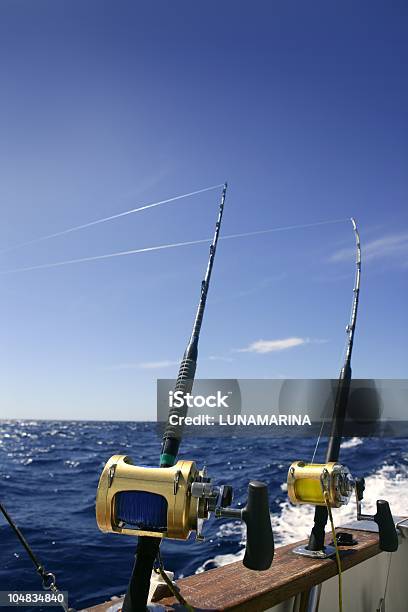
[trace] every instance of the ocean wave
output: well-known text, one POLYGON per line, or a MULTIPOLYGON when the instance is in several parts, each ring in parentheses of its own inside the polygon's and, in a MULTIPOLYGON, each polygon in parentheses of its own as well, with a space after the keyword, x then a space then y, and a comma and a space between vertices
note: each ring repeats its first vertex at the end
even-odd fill
MULTIPOLYGON (((78 610, 125 592, 133 563, 136 543, 135 538, 101 533, 97 528, 95 516, 95 495, 101 468, 112 454, 128 454, 139 465, 157 465, 161 445, 153 423, 31 421, 0 421, 0 483, 3 501, 46 568, 55 572, 62 589, 69 591, 72 604, 78 610)), ((232 484, 234 488, 234 507, 245 506, 249 479, 256 479, 267 482, 276 543, 280 545, 307 537, 312 523, 314 508, 289 506, 284 485, 288 467, 293 458, 294 445, 291 439, 185 439, 181 448, 180 459, 193 459, 200 468, 205 464, 215 484, 232 484)), ((389 500, 394 514, 405 514, 404 493, 407 487, 408 454, 406 440, 397 439, 377 440, 357 439, 347 446, 347 464, 354 475, 368 474, 364 512, 375 512, 375 500, 382 497, 389 500)), ((244 558, 245 526, 238 521, 212 518, 204 526, 205 542, 164 540, 162 552, 166 569, 174 571, 176 577, 206 570, 244 558)), ((0 583, 11 590, 38 590, 40 584, 27 556, 8 526, 0 525, 3 562, 0 567, 0 583)), ((296 439, 296 456, 312 457, 315 439, 296 439)), ((336 525, 355 516, 355 505, 352 501, 348 507, 333 512, 336 525)))

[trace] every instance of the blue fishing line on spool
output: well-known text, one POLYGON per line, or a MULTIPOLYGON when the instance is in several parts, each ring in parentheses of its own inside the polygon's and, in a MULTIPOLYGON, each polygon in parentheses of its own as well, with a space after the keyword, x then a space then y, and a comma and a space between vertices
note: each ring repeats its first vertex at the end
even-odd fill
POLYGON ((163 530, 167 529, 167 501, 163 496, 153 493, 141 491, 125 491, 118 493, 115 497, 117 518, 125 523, 136 526, 143 529, 156 530, 163 530))

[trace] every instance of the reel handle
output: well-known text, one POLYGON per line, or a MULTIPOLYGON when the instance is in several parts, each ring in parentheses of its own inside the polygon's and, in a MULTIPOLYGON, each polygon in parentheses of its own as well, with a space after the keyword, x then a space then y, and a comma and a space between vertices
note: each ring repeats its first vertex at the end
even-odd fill
POLYGON ((271 523, 269 506, 267 485, 259 481, 250 481, 248 488, 248 497, 246 506, 242 511, 242 520, 246 523, 247 529, 247 538, 245 555, 243 561, 244 566, 250 569, 261 571, 267 569, 271 566, 274 554, 274 541, 271 523))
POLYGON ((377 523, 379 530, 379 543, 381 551, 394 552, 398 549, 398 536, 390 508, 389 503, 385 500, 377 500, 377 512, 372 519, 377 523))
POLYGON ((398 536, 394 521, 389 504, 386 500, 377 500, 376 504, 377 508, 377 511, 375 515, 370 515, 362 514, 361 508, 365 487, 365 483, 364 478, 355 478, 355 487, 357 507, 357 520, 369 520, 377 523, 379 531, 379 544, 380 550, 387 552, 395 552, 398 548, 398 536))
POLYGON ((271 566, 274 555, 274 541, 270 516, 267 485, 259 481, 250 481, 248 488, 248 496, 246 505, 241 511, 240 509, 219 507, 214 511, 217 518, 233 518, 241 520, 246 524, 247 529, 246 548, 243 562, 244 566, 250 569, 258 571, 267 570, 271 566))

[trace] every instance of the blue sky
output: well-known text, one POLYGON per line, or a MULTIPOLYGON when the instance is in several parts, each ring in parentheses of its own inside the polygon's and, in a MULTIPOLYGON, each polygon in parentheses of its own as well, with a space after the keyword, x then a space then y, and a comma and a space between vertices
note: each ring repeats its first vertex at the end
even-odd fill
MULTIPOLYGON (((408 257, 407 194, 408 18, 406 2, 235 2, 82 2, 2 0, 0 11, 0 235, 3 248, 148 203, 229 180, 223 234, 356 216, 364 249, 361 303, 353 363, 355 377, 407 377, 406 313, 408 257)), ((207 245, 192 246, 58 268, 1 274, 0 376, 2 417, 144 419, 155 416, 155 378, 173 377, 188 338, 208 253, 207 245)), ((351 225, 344 223, 220 242, 200 345, 199 377, 334 377, 340 366, 354 274, 351 225), (281 343, 256 345, 259 340, 281 343)), ((172 242, 211 237, 220 193, 210 192, 44 242, 0 253, 0 271, 172 242)))

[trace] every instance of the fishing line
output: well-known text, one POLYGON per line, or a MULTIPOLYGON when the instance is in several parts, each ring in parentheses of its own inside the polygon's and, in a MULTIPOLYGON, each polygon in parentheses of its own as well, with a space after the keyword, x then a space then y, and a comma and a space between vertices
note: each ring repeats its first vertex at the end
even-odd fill
MULTIPOLYGON (((0 274, 7 274, 45 269, 64 266, 72 264, 95 261, 124 256, 142 253, 169 249, 206 243, 211 242, 212 238, 172 243, 123 251, 107 254, 67 260, 7 270, 0 271, 0 274)), ((338 219, 334 220, 322 221, 312 223, 278 227, 261 230, 232 234, 220 237, 220 240, 234 239, 248 237, 276 232, 316 227, 318 226, 345 222, 347 219, 338 219)))
POLYGON ((389 556, 387 571, 385 586, 383 596, 380 600, 379 605, 376 612, 384 612, 385 610, 385 605, 387 592, 390 573, 391 565, 393 555, 390 551, 389 556))
POLYGON ((26 246, 64 235, 113 220, 122 217, 129 215, 148 209, 189 197, 220 188, 224 184, 219 184, 208 187, 162 200, 147 204, 119 213, 83 224, 76 226, 51 234, 43 236, 0 250, 0 253, 8 252, 26 246))
MULTIPOLYGON (((313 464, 322 438, 325 425, 327 421, 327 416, 328 415, 324 414, 319 432, 314 449, 311 461, 311 464, 313 464)), ((339 368, 338 369, 340 370, 344 361, 347 349, 348 340, 346 340, 342 351, 339 364, 339 368)))
POLYGON ((339 550, 338 546, 337 537, 335 529, 333 516, 328 494, 325 490, 324 495, 325 502, 328 512, 330 523, 335 551, 335 555, 337 568, 338 572, 338 608, 339 612, 343 612, 342 591, 342 569, 339 550))
POLYGON ((194 608, 187 602, 180 592, 177 586, 168 576, 165 571, 160 551, 159 549, 157 556, 158 567, 154 569, 155 573, 159 573, 166 584, 172 594, 183 607, 189 612, 195 612, 194 608))
POLYGON ((349 219, 342 218, 342 219, 327 220, 323 221, 314 222, 303 224, 299 224, 266 229, 264 230, 258 230, 250 232, 240 233, 224 236, 220 238, 224 240, 258 235, 282 231, 288 231, 298 229, 304 229, 316 227, 324 225, 342 223, 349 220, 349 219))
POLYGON ((313 464, 318 448, 322 435, 324 427, 325 421, 325 416, 324 414, 321 426, 316 443, 314 449, 313 456, 312 454, 311 464, 313 464))

